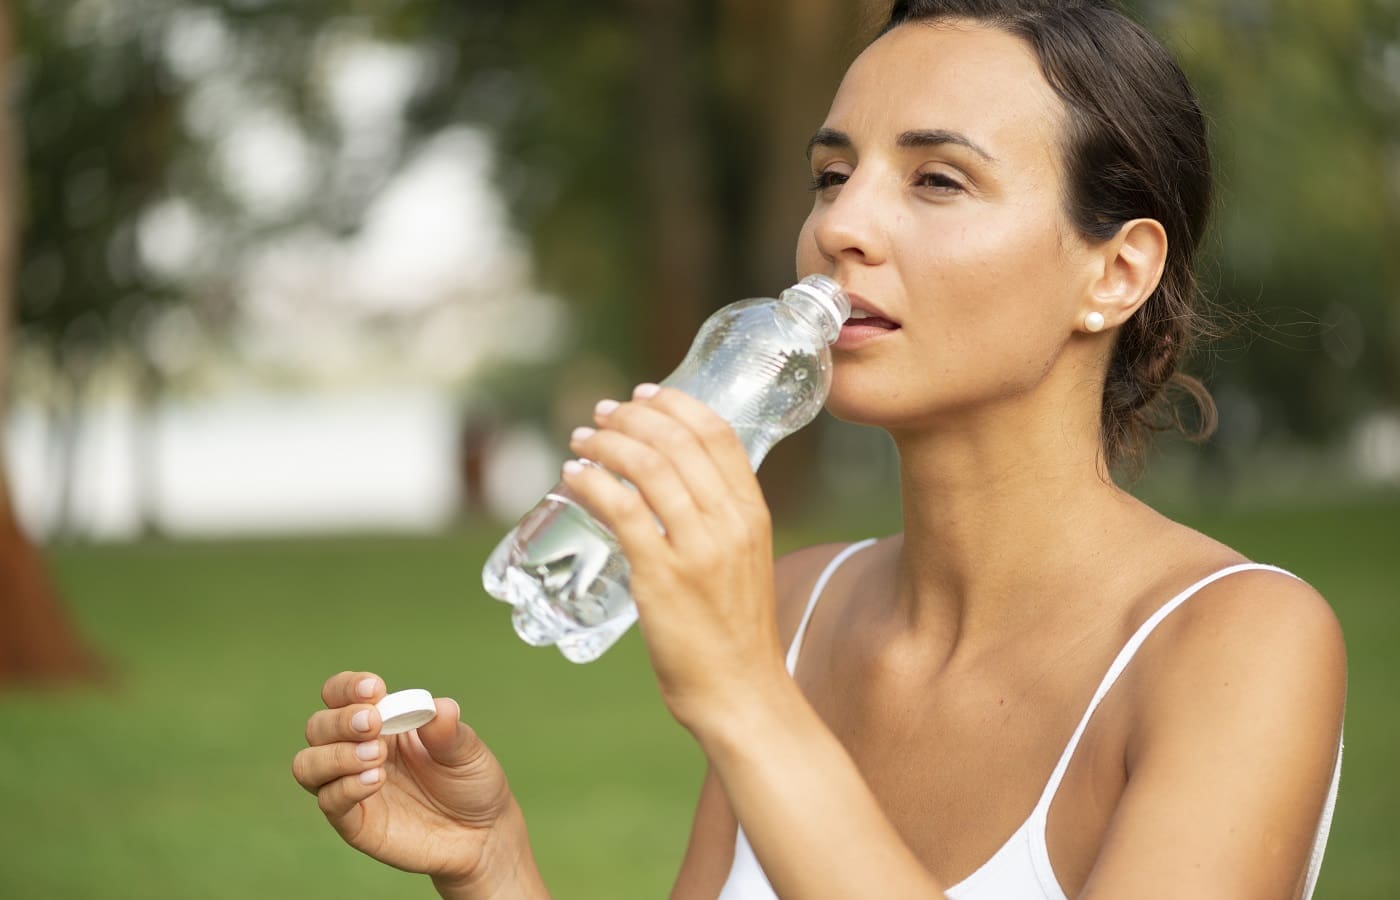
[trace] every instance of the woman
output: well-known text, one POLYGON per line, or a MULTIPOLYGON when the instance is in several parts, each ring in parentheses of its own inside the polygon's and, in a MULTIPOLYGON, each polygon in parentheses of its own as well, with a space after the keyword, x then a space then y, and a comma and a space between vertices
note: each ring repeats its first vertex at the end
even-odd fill
MULTIPOLYGON (((615 530, 629 558, 644 638, 667 706, 702 746, 710 765, 673 898, 771 898, 1294 897, 1311 895, 1335 792, 1345 688, 1344 643, 1332 611, 1309 586, 1155 513, 1113 484, 1109 467, 1129 460, 1173 375, 1194 326, 1192 260, 1210 206, 1209 165, 1201 113, 1179 68, 1150 36, 1102 2, 899 1, 885 30, 850 67, 810 148, 815 202, 798 241, 797 272, 834 276, 861 307, 896 326, 842 337, 828 409, 839 418, 888 430, 900 453, 904 532, 878 540, 806 548, 772 562, 769 514, 740 444, 724 422, 684 394, 642 385, 629 403, 600 402, 594 429, 576 431, 572 449, 636 483, 637 493, 594 471, 566 463, 566 481, 615 530)), ((498 765, 448 699, 416 734, 377 738, 381 679, 365 672, 330 678, 293 770, 349 844, 393 866, 430 874, 443 897, 545 897, 521 815, 498 765)))

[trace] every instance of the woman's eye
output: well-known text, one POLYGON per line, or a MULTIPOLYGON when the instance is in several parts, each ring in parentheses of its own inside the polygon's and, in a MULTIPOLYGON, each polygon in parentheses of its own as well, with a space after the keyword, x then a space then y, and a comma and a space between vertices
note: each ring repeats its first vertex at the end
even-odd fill
POLYGON ((848 175, 837 171, 825 170, 814 175, 810 181, 809 190, 816 192, 825 190, 844 183, 848 179, 848 175))
POLYGON ((950 192, 963 190, 962 184, 956 180, 940 172, 929 172, 918 175, 916 180, 917 186, 932 188, 936 190, 950 192))

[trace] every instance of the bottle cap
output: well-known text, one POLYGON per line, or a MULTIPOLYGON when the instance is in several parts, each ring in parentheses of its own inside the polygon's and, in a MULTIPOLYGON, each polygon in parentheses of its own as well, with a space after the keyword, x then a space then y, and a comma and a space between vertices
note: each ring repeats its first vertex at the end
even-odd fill
POLYGON ((382 720, 381 735, 391 735, 409 731, 432 720, 436 715, 436 709, 433 697, 426 689, 409 689, 388 694, 375 704, 382 720))

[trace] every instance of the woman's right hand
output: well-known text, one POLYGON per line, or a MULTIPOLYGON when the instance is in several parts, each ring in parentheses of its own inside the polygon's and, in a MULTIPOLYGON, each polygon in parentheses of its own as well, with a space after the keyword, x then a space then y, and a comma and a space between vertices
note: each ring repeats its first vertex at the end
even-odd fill
POLYGON ((326 681, 321 694, 327 708, 311 715, 306 728, 307 747, 296 754, 291 768, 296 781, 315 796, 328 821, 347 843, 369 856, 403 870, 431 875, 439 887, 464 887, 489 878, 486 868, 512 869, 529 850, 522 821, 499 762, 471 728, 460 721, 460 710, 453 699, 436 698, 437 716, 417 729, 391 736, 380 736, 381 720, 374 704, 387 693, 383 680, 369 672, 342 672, 326 681), (526 846, 511 846, 518 837, 526 846))

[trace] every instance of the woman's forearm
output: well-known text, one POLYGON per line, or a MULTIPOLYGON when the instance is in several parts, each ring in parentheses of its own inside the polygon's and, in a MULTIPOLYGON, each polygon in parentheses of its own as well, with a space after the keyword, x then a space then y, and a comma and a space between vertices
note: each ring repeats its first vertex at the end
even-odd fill
POLYGON ((550 896, 534 859, 523 812, 512 796, 509 808, 502 815, 492 839, 485 849, 482 863, 470 878, 460 881, 433 878, 434 887, 445 900, 549 900, 550 896))
POLYGON ((846 751, 790 679, 775 680, 767 695, 729 708, 709 726, 692 729, 723 784, 730 803, 776 893, 787 900, 836 897, 943 898, 942 889, 901 838, 880 807, 846 751))

